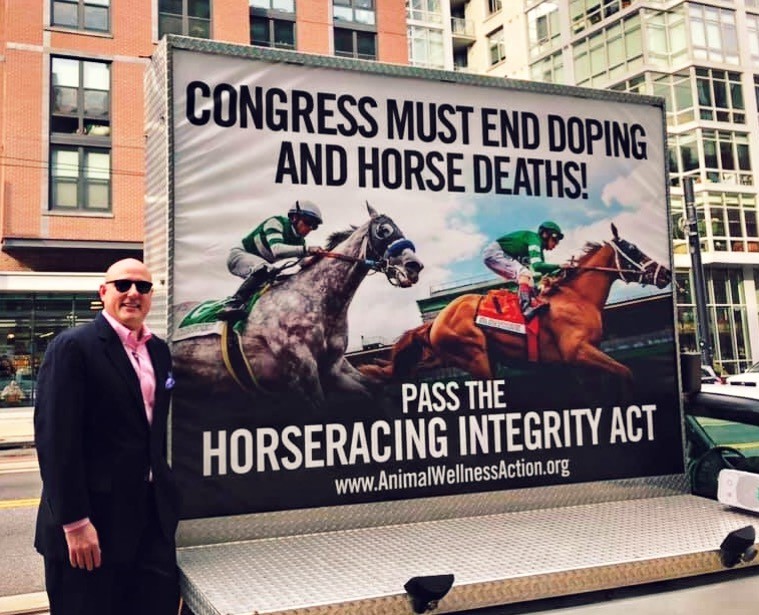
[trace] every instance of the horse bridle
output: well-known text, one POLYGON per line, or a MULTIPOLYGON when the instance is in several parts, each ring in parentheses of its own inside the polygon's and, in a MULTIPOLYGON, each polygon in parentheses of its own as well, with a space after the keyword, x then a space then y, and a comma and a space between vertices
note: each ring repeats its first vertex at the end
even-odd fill
MULTIPOLYGON (((625 249, 620 245, 621 239, 615 239, 610 242, 605 242, 614 250, 616 270, 621 280, 626 283, 635 282, 642 284, 655 284, 662 269, 662 265, 641 252, 639 253, 645 258, 639 262, 629 256, 625 249), (623 264, 631 267, 630 269, 623 267, 623 264), (626 274, 631 274, 630 278, 626 277, 626 274)), ((631 244, 625 242, 628 246, 631 244)))
POLYGON ((645 258, 640 263, 628 255, 623 247, 619 245, 620 239, 615 239, 610 242, 604 242, 605 245, 609 245, 614 252, 615 262, 615 267, 588 266, 575 265, 573 257, 568 266, 563 267, 564 271, 568 269, 616 273, 621 281, 626 283, 635 282, 642 284, 655 284, 663 266, 641 252, 645 258), (627 265, 632 268, 624 268, 623 263, 627 265))
POLYGON ((406 239, 392 220, 387 215, 380 215, 370 221, 368 232, 363 241, 360 256, 356 257, 329 251, 324 251, 319 254, 325 257, 361 264, 371 271, 384 273, 390 283, 395 286, 401 285, 399 278, 402 268, 389 262, 391 258, 400 254, 408 248, 415 253, 415 246, 410 240, 406 239))

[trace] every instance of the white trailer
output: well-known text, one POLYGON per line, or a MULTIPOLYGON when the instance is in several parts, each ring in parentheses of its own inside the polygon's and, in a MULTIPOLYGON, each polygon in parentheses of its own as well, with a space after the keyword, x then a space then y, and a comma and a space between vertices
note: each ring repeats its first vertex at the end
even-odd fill
MULTIPOLYGON (((663 99, 362 62, 170 36, 159 45, 147 73, 147 198, 145 258, 157 281, 150 326, 173 341, 177 365, 170 450, 185 502, 179 534, 179 560, 185 602, 196 615, 259 613, 371 613, 452 612, 690 576, 722 570, 718 550, 725 534, 751 523, 751 518, 690 494, 683 449, 682 408, 672 286, 661 276, 672 268, 663 99), (486 273, 481 249, 511 231, 537 228, 544 219, 560 223, 564 239, 551 258, 578 277, 590 254, 618 250, 611 268, 620 279, 601 300, 600 310, 614 304, 614 333, 570 351, 573 329, 560 329, 558 304, 552 303, 530 350, 531 326, 486 329, 508 295, 497 294, 477 325, 488 334, 487 372, 468 370, 430 346, 432 366, 417 365, 407 376, 359 370, 350 361, 362 338, 392 341, 423 327, 456 296, 455 281, 486 273), (327 231, 346 229, 347 240, 266 293, 236 329, 210 316, 241 283, 227 269, 227 255, 264 219, 285 213, 303 199, 318 203, 325 224, 307 238, 310 245, 331 246, 327 231), (525 355, 515 368, 508 335, 521 336, 525 355), (430 286, 442 282, 453 289, 447 296, 430 295, 430 286), (350 253, 350 237, 364 232, 359 253, 350 253), (294 290, 318 266, 327 272, 294 290), (287 368, 277 363, 293 348, 287 368)), ((598 266, 596 289, 609 272, 598 266)))

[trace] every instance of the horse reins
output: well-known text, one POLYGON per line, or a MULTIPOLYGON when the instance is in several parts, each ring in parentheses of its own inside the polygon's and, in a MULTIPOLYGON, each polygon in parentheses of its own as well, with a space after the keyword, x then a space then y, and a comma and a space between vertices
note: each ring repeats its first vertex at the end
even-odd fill
POLYGON ((656 268, 651 279, 655 282, 663 265, 657 263, 648 257, 647 261, 639 263, 630 258, 615 242, 610 244, 615 253, 615 261, 620 278, 623 282, 627 283, 630 281, 624 277, 624 273, 630 273, 639 275, 638 283, 644 284, 643 280, 650 265, 655 264, 656 268), (620 262, 620 255, 637 269, 629 270, 622 269, 620 262))
MULTIPOLYGON (((355 257, 340 253, 327 250, 318 251, 315 255, 357 264, 361 264, 371 271, 384 273, 392 283, 389 271, 390 267, 386 259, 379 255, 378 248, 371 243, 366 235, 363 239, 361 249, 361 256, 355 257), (367 254, 370 248, 378 257, 376 260, 367 258, 367 254)), ((404 239, 401 235, 400 239, 404 239)))
MULTIPOLYGON (((571 262, 568 267, 575 270, 594 271, 614 273, 619 274, 619 278, 626 283, 630 283, 624 274, 638 275, 640 283, 650 264, 656 262, 649 258, 645 263, 637 263, 624 253, 615 243, 604 242, 614 250, 616 267, 590 266, 585 266, 577 265, 571 262), (620 262, 620 255, 629 263, 636 267, 633 269, 625 269, 620 262)), ((653 278, 655 280, 662 266, 661 264, 657 264, 657 268, 653 278)))
POLYGON ((321 256, 353 263, 360 263, 371 269, 379 271, 380 269, 380 261, 376 261, 360 257, 354 257, 352 256, 330 251, 320 251, 315 254, 315 256, 321 256))

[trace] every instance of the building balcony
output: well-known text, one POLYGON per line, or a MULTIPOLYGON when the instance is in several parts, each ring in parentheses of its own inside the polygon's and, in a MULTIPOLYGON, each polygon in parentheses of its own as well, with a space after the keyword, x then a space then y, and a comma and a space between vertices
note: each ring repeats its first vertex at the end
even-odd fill
POLYGON ((468 47, 475 42, 475 30, 473 21, 457 17, 451 17, 451 23, 452 41, 454 49, 465 47, 468 47))
POLYGON ((406 12, 408 21, 419 22, 426 24, 432 24, 440 26, 443 22, 443 18, 441 12, 429 11, 415 8, 411 6, 408 6, 406 12))

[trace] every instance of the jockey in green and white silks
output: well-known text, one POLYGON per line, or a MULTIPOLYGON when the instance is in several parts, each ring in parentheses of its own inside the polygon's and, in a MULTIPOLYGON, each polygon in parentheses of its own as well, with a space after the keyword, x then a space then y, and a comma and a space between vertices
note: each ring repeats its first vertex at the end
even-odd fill
POLYGON ((246 304, 258 288, 267 278, 272 264, 287 258, 299 258, 311 253, 318 253, 322 248, 306 246, 305 237, 323 222, 321 211, 313 202, 303 200, 297 201, 289 211, 287 217, 277 215, 267 218, 242 239, 241 245, 232 247, 227 259, 228 270, 233 274, 244 279, 243 283, 218 315, 218 319, 235 322, 246 315, 246 304))
POLYGON ((558 224, 547 220, 539 226, 537 233, 528 230, 512 232, 501 237, 487 246, 484 252, 484 262, 486 266, 508 281, 517 283, 519 287, 519 303, 526 321, 530 320, 540 311, 547 308, 547 303, 541 302, 533 305, 533 300, 537 294, 534 286, 536 274, 538 278, 559 268, 558 265, 546 263, 544 259, 544 250, 553 250, 564 236, 558 224))

